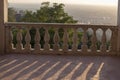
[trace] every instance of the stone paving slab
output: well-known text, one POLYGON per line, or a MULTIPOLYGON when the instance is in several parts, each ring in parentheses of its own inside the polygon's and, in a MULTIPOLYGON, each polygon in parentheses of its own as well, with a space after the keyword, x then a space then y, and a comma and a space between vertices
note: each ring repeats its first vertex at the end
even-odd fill
POLYGON ((92 56, 79 56, 55 55, 40 55, 22 54, 8 54, 6 55, 0 55, 0 80, 120 80, 120 57, 112 57, 92 56))

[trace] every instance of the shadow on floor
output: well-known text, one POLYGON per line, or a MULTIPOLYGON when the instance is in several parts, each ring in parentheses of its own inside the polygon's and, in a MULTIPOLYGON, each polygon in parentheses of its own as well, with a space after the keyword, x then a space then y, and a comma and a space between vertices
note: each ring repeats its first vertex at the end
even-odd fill
POLYGON ((120 72, 119 67, 120 69, 120 63, 119 65, 120 58, 118 57, 95 57, 85 56, 87 57, 79 56, 69 56, 45 55, 34 55, 12 54, 8 54, 10 55, 6 55, 0 56, 0 80, 119 80, 120 72))

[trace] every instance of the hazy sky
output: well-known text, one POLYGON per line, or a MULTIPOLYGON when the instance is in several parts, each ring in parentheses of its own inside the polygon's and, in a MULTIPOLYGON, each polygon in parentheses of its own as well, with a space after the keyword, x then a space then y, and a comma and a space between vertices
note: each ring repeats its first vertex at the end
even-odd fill
POLYGON ((84 4, 97 5, 117 5, 118 0, 7 0, 11 3, 39 3, 47 1, 52 2, 62 3, 75 4, 84 4))

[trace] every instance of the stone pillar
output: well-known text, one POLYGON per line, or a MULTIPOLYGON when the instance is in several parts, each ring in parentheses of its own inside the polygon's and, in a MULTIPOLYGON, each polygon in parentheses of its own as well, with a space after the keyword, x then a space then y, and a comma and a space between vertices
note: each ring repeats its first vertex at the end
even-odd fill
POLYGON ((117 19, 118 31, 118 41, 117 44, 118 42, 117 48, 119 55, 120 53, 119 54, 120 50, 120 0, 118 0, 118 14, 117 19))
POLYGON ((7 6, 8 1, 6 0, 0 0, 0 54, 4 54, 5 52, 5 28, 4 23, 8 21, 8 18, 7 20, 8 17, 7 18, 8 13, 7 11, 8 9, 8 4, 7 6))
POLYGON ((120 0, 118 0, 118 11, 117 22, 118 27, 120 27, 120 0))

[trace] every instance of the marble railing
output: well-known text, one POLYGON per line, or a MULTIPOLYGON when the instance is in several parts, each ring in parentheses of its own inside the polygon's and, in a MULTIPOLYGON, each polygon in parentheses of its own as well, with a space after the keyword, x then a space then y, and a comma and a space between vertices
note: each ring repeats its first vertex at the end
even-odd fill
POLYGON ((117 32, 117 26, 101 25, 90 25, 72 24, 60 24, 34 23, 5 23, 6 35, 5 39, 6 41, 6 52, 9 53, 24 53, 43 54, 65 54, 82 55, 116 55, 117 53, 117 32))

